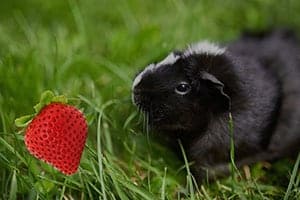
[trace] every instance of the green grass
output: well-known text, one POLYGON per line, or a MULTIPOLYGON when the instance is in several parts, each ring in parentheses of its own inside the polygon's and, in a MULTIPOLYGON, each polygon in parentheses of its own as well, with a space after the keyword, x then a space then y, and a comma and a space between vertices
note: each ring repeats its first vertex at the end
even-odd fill
POLYGON ((213 183, 205 183, 197 186, 189 171, 189 163, 179 161, 175 155, 157 142, 150 139, 142 118, 131 103, 130 91, 132 80, 136 72, 148 63, 163 57, 171 50, 177 48, 184 48, 186 44, 203 39, 208 39, 220 42, 233 40, 244 30, 263 30, 271 27, 288 26, 300 33, 300 1, 296 0, 279 1, 265 0, 240 1, 228 0, 202 0, 198 1, 168 0, 160 2, 132 0, 74 0, 64 1, 58 0, 44 1, 32 0, 20 1, 14 0, 6 1, 2 0, 0 8, 0 167, 0 199, 160 199, 300 199, 299 157, 295 160, 285 159, 271 164, 265 163, 258 163, 241 171, 242 178, 236 174, 213 183), (14 118, 34 112, 32 107, 38 102, 41 93, 49 89, 72 98, 72 103, 83 109, 89 121, 89 135, 78 173, 68 177, 63 175, 48 165, 36 159, 27 152, 23 140, 23 135, 14 125, 14 118), (250 172, 246 177, 243 171, 250 172))

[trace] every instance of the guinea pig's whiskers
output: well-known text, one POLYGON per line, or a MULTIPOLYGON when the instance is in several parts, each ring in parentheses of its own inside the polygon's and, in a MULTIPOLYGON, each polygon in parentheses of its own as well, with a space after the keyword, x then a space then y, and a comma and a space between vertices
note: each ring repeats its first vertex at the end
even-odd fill
POLYGON ((139 125, 140 123, 144 123, 144 114, 138 107, 138 121, 139 125))
POLYGON ((149 134, 149 114, 147 113, 145 113, 143 120, 143 132, 147 134, 149 134))
POLYGON ((148 136, 149 132, 149 115, 147 113, 146 117, 147 115, 146 120, 147 120, 146 125, 146 132, 148 136))

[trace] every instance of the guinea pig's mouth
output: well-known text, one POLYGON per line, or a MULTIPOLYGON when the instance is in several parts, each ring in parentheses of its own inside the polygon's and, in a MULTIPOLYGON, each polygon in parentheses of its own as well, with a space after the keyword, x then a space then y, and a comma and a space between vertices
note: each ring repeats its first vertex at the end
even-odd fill
POLYGON ((179 124, 160 124, 159 126, 155 125, 157 126, 153 126, 154 129, 158 131, 167 132, 172 132, 177 131, 184 132, 186 131, 186 127, 178 123, 179 124))
POLYGON ((150 128, 150 129, 161 132, 178 131, 182 131, 186 130, 187 127, 183 125, 179 122, 177 121, 173 121, 163 114, 163 111, 159 110, 147 110, 144 108, 140 108, 139 110, 144 114, 147 124, 150 128))
POLYGON ((181 120, 176 120, 174 115, 169 115, 168 108, 167 109, 168 106, 163 104, 159 105, 155 104, 154 103, 150 101, 146 101, 146 99, 142 99, 141 96, 135 95, 134 96, 134 103, 137 107, 140 112, 144 114, 145 118, 145 121, 150 128, 151 129, 157 131, 167 132, 170 131, 182 131, 187 129, 187 126, 183 125, 180 121, 181 120))
POLYGON ((147 124, 151 127, 158 127, 162 124, 164 123, 164 116, 162 111, 160 110, 156 110, 152 108, 151 104, 146 106, 141 104, 136 104, 137 107, 140 112, 144 114, 147 124))

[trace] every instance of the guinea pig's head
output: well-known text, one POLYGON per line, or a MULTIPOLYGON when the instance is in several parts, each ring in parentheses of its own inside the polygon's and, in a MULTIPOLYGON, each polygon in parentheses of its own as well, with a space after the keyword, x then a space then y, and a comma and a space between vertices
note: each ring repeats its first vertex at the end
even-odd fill
POLYGON ((213 71, 220 71, 220 66, 224 66, 230 64, 225 55, 225 49, 207 42, 202 42, 188 47, 185 51, 180 52, 178 51, 170 53, 166 58, 159 62, 148 65, 143 71, 138 74, 134 80, 132 88, 132 94, 133 102, 140 110, 146 114, 149 125, 157 130, 166 131, 192 132, 202 130, 209 122, 211 116, 228 110, 230 106, 230 99, 224 90, 224 83, 216 77, 213 71))

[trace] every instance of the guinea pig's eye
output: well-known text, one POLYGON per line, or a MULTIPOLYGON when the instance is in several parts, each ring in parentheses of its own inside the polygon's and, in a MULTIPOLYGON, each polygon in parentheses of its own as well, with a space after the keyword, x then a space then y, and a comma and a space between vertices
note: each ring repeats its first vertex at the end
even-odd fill
POLYGON ((190 92, 191 88, 191 86, 186 82, 181 82, 175 89, 175 91, 177 94, 184 95, 190 92))

